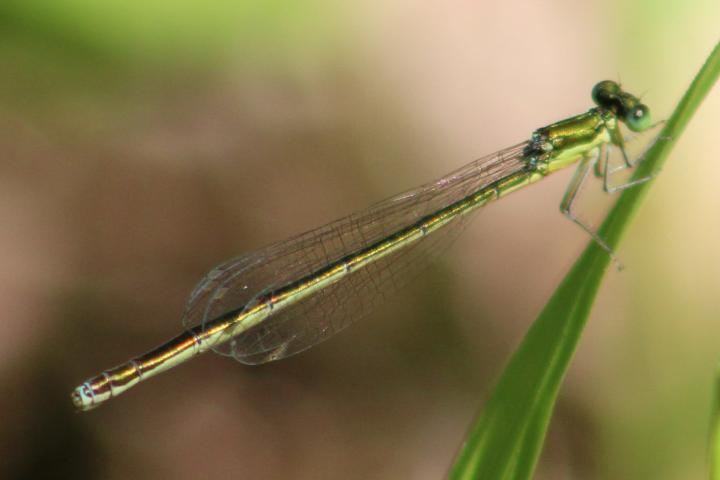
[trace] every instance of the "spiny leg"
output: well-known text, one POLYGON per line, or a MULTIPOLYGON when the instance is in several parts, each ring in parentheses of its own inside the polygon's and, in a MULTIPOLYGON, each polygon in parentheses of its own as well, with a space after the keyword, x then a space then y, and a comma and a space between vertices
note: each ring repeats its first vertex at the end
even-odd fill
POLYGON ((610 194, 630 188, 646 182, 653 179, 655 175, 650 175, 637 179, 615 185, 610 185, 609 179, 611 175, 620 171, 624 170, 629 167, 624 166, 610 170, 606 165, 603 177, 603 189, 605 192, 610 194))
POLYGON ((598 178, 602 178, 606 179, 603 185, 607 185, 607 177, 612 174, 635 166, 626 153, 625 146, 626 141, 632 141, 635 137, 624 137, 617 126, 611 128, 606 122, 603 127, 609 132, 611 143, 617 146, 621 153, 624 165, 610 169, 610 152, 607 144, 603 144, 599 146, 600 150, 598 154, 597 160, 594 164, 594 175, 598 178))
MULTIPOLYGON (((655 175, 653 174, 637 179, 615 185, 610 185, 610 177, 616 173, 636 166, 642 162, 644 156, 640 156, 636 162, 632 162, 627 155, 625 148, 625 139, 620 133, 618 128, 610 132, 612 142, 620 150, 625 164, 611 169, 609 159, 609 148, 602 146, 606 149, 603 173, 603 190, 607 193, 613 193, 633 187, 653 179, 655 175)), ((661 120, 650 126, 645 132, 664 124, 666 120, 661 120)), ((657 137, 654 141, 666 140, 666 137, 657 137)), ((597 176, 598 167, 595 170, 597 176)))
MULTIPOLYGON (((609 166, 609 148, 606 148, 606 154, 603 177, 603 190, 607 193, 613 193, 633 187, 651 180, 654 178, 655 174, 648 175, 644 177, 615 185, 610 185, 610 177, 614 174, 629 168, 633 168, 642 162, 644 156, 642 156, 634 163, 629 161, 623 145, 617 145, 626 161, 625 164, 611 169, 609 166)), ((656 141, 665 139, 658 137, 656 141)))
POLYGON ((593 163, 593 173, 596 178, 604 178, 607 170, 607 165, 609 161, 609 156, 607 151, 607 147, 605 144, 601 144, 598 148, 599 148, 596 159, 593 163))
POLYGON ((588 225, 573 213, 573 205, 591 169, 599 160, 605 149, 603 148, 598 148, 594 156, 587 156, 581 159, 579 164, 564 195, 560 205, 560 210, 566 217, 585 231, 612 259, 618 265, 618 269, 623 267, 608 244, 588 225))
MULTIPOLYGON (((610 147, 606 144, 600 145, 593 156, 584 157, 580 162, 563 197, 560 207, 561 212, 569 219, 585 231, 608 254, 617 265, 619 270, 623 268, 610 246, 588 225, 581 219, 573 213, 573 205, 591 169, 594 171, 595 176, 603 178, 603 188, 605 192, 612 193, 636 186, 653 179, 655 175, 649 175, 639 179, 633 180, 617 185, 610 185, 610 179, 611 175, 620 171, 637 166, 642 160, 642 156, 638 161, 633 163, 628 157, 624 147, 624 139, 620 136, 619 130, 611 132, 612 143, 620 150, 624 161, 622 166, 610 168, 610 147)), ((654 128, 665 123, 661 120, 649 128, 654 128)), ((667 140, 663 137, 657 137, 656 141, 667 140)))

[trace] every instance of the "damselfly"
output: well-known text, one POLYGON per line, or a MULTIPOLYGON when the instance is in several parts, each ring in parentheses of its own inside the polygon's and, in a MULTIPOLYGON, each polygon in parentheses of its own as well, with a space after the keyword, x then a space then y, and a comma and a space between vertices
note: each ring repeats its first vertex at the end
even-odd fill
POLYGON ((599 246, 612 255, 611 250, 599 236, 573 213, 572 207, 581 186, 592 170, 603 179, 604 190, 610 191, 635 185, 638 181, 612 187, 608 181, 616 169, 609 168, 609 146, 616 146, 622 154, 625 169, 633 166, 625 152, 621 123, 635 133, 651 128, 649 110, 638 98, 622 90, 615 81, 602 81, 593 88, 592 97, 596 106, 589 111, 536 130, 528 141, 479 159, 433 182, 383 201, 367 209, 298 236, 231 260, 212 269, 190 294, 183 320, 186 330, 160 347, 89 379, 71 393, 73 403, 79 410, 89 410, 144 380, 210 349, 229 355, 246 364, 258 364, 287 357, 320 343, 369 311, 372 306, 394 291, 458 233, 471 212, 490 202, 537 181, 558 170, 575 163, 579 164, 560 205, 561 211, 592 236, 599 246))

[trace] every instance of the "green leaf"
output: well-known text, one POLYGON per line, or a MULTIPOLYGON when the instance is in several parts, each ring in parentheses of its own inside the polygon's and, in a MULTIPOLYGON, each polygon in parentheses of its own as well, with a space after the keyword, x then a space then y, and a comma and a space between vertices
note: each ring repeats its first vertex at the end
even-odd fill
POLYGON ((715 378, 714 395, 711 417, 709 443, 708 448, 710 468, 710 480, 720 480, 720 367, 718 367, 715 378))
MULTIPOLYGON (((578 343, 603 277, 610 263, 610 257, 595 243, 591 242, 562 281, 510 360, 485 408, 475 420, 450 473, 452 479, 485 479, 502 480, 531 478, 540 454, 560 386, 578 343)), ((720 75, 720 42, 715 48, 698 74, 633 175, 632 179, 639 179, 659 173, 671 150, 700 104, 720 75)), ((611 247, 616 248, 627 226, 653 182, 646 182, 622 193, 599 230, 600 235, 611 247)))

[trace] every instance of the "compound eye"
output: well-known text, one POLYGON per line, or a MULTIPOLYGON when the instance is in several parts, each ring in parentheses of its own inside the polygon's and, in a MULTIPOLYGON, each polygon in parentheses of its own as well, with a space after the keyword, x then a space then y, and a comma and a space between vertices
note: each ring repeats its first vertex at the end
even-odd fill
POLYGON ((621 92, 621 89, 618 83, 610 80, 606 80, 598 83, 593 87, 592 94, 593 101, 599 106, 606 108, 608 108, 617 103, 618 96, 621 92))
POLYGON ((639 103, 628 111, 627 112, 624 119, 629 129, 636 132, 645 131, 650 125, 651 119, 649 109, 644 105, 639 103))

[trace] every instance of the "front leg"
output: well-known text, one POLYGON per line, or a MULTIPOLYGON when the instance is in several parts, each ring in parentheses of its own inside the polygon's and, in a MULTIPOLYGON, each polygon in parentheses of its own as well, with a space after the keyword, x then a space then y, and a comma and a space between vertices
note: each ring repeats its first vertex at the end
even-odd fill
MULTIPOLYGON (((608 128, 612 143, 620 150, 624 160, 624 165, 619 166, 611 169, 609 166, 609 148, 603 168, 603 190, 608 193, 613 193, 627 189, 646 182, 654 178, 654 174, 642 178, 615 185, 610 185, 610 178, 613 174, 628 168, 633 168, 642 161, 642 155, 637 162, 630 161, 625 149, 625 138, 620 134, 619 127, 608 128)), ((664 124, 665 120, 661 120, 650 126, 645 132, 656 128, 664 124)), ((667 138, 658 136, 655 141, 665 140, 667 138)), ((598 168, 596 166, 596 176, 598 168)))

